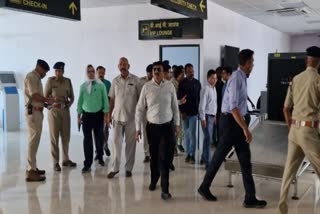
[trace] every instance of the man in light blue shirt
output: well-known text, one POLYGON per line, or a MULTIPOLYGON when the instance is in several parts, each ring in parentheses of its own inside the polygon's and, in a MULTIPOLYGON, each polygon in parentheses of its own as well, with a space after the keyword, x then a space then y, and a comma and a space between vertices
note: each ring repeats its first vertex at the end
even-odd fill
POLYGON ((204 197, 204 199, 211 201, 216 201, 217 199, 210 191, 211 184, 215 176, 229 151, 234 147, 240 163, 243 179, 244 186, 246 192, 243 206, 247 208, 264 208, 267 204, 267 202, 256 198, 255 186, 252 174, 251 154, 249 145, 252 140, 252 135, 245 121, 244 117, 247 113, 247 80, 253 68, 253 60, 254 51, 246 49, 241 51, 239 55, 239 62, 240 66, 238 70, 233 73, 227 84, 222 104, 222 112, 220 120, 220 141, 210 163, 203 181, 198 190, 199 194, 204 197))

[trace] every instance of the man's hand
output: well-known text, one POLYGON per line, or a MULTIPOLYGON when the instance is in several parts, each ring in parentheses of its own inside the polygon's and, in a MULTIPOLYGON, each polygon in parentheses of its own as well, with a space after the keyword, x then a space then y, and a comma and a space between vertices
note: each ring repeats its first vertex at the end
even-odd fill
POLYGON ((136 132, 136 139, 137 143, 140 141, 141 137, 141 131, 139 130, 137 131, 136 132))
POLYGON ((215 116, 214 121, 214 122, 216 125, 218 121, 217 120, 217 116, 215 116))
POLYGON ((186 113, 181 113, 181 118, 183 121, 186 120, 187 117, 186 113))
POLYGON ((78 124, 82 124, 82 120, 81 116, 78 116, 78 124))
POLYGON ((188 96, 186 94, 180 101, 181 106, 182 105, 186 103, 187 101, 186 97, 188 96))
POLYGON ((109 129, 111 128, 110 121, 108 114, 104 116, 104 121, 106 125, 109 129))
POLYGON ((201 125, 204 130, 207 126, 206 120, 201 120, 201 125))
POLYGON ((175 133, 177 137, 180 133, 180 126, 175 126, 175 133))
POLYGON ((252 135, 249 129, 248 128, 244 128, 246 129, 243 129, 244 134, 246 138, 246 141, 249 145, 252 141, 252 135))
POLYGON ((47 101, 46 99, 47 104, 51 105, 55 102, 55 98, 47 98, 47 101))

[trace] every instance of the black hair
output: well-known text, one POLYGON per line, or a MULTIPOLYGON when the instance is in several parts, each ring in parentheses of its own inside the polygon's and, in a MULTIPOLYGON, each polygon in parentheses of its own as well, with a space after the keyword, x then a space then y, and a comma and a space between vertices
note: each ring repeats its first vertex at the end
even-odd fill
POLYGON ((216 72, 218 73, 223 71, 223 67, 220 66, 216 68, 216 72))
POLYGON ((226 73, 231 75, 233 73, 233 69, 231 67, 227 66, 228 67, 224 67, 223 70, 227 72, 226 73))
POLYGON ((99 66, 95 69, 98 71, 100 69, 106 70, 105 67, 101 66, 99 66))
POLYGON ((164 72, 169 72, 169 71, 171 68, 171 66, 167 64, 163 63, 164 65, 164 72))
POLYGON ((87 71, 89 68, 93 68, 93 70, 95 70, 94 66, 92 64, 88 64, 90 65, 87 65, 87 71))
POLYGON ((173 70, 177 68, 178 66, 177 65, 173 65, 172 68, 173 70))
POLYGON ((207 79, 213 75, 217 74, 217 72, 215 70, 211 69, 207 72, 207 79))
POLYGON ((192 67, 193 69, 193 65, 190 63, 189 63, 185 65, 185 70, 188 70, 186 69, 192 67))
POLYGON ((164 68, 165 67, 162 61, 158 61, 153 63, 153 67, 156 66, 162 66, 164 68))
POLYGON ((238 56, 239 62, 239 64, 243 66, 244 65, 253 57, 254 53, 255 52, 249 49, 245 49, 241 51, 238 56))
POLYGON ((151 73, 153 68, 153 64, 149 64, 146 69, 147 74, 148 73, 151 73))
POLYGON ((177 66, 176 69, 174 69, 173 75, 175 79, 178 78, 182 73, 183 75, 183 67, 179 66, 177 66))
POLYGON ((170 65, 170 64, 169 60, 164 60, 163 63, 165 65, 170 65))

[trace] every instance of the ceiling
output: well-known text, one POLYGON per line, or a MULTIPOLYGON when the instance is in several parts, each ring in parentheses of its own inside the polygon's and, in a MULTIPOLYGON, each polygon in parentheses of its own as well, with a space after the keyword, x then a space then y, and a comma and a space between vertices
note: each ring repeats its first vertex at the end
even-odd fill
POLYGON ((211 0, 214 2, 222 6, 259 22, 269 26, 286 33, 293 34, 320 33, 320 0, 211 0))
MULTIPOLYGON (((286 33, 293 34, 320 33, 320 0, 210 0, 224 7, 271 27, 286 33)), ((84 8, 103 7, 136 4, 142 4, 149 3, 151 0, 81 0, 82 6, 84 8)))

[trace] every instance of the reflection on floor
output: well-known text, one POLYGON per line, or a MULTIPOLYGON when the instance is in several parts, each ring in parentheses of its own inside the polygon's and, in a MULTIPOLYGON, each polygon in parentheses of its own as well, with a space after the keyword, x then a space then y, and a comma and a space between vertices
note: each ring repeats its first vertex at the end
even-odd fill
MULTIPOLYGON (((279 181, 256 178, 257 195, 269 202, 267 209, 261 210, 249 210, 242 208, 243 190, 241 175, 234 176, 235 187, 231 189, 227 188, 227 174, 222 168, 211 190, 218 196, 219 202, 206 202, 199 197, 196 190, 203 177, 204 169, 197 166, 192 166, 184 163, 184 156, 181 155, 175 159, 176 171, 171 173, 170 188, 174 198, 170 202, 165 202, 160 199, 160 191, 148 192, 149 178, 149 166, 142 163, 143 157, 142 144, 137 147, 137 156, 136 163, 132 178, 124 178, 124 170, 114 180, 107 180, 108 167, 110 167, 111 161, 107 159, 106 167, 94 166, 92 173, 84 176, 80 172, 83 159, 82 138, 78 136, 73 137, 70 147, 72 161, 78 162, 78 168, 73 170, 64 170, 60 173, 54 173, 50 153, 50 144, 48 135, 44 132, 38 154, 38 164, 40 168, 47 170, 47 180, 44 184, 25 183, 26 136, 24 132, 6 134, 0 131, 0 214, 16 214, 20 213, 37 214, 89 214, 93 213, 104 214, 119 214, 126 213, 135 214, 150 213, 155 214, 162 213, 192 214, 196 213, 217 214, 254 214, 265 214, 276 213, 276 206, 278 201, 280 185, 279 181)), ((299 187, 300 201, 290 201, 290 214, 320 214, 319 195, 319 181, 311 174, 304 174, 299 187)))

